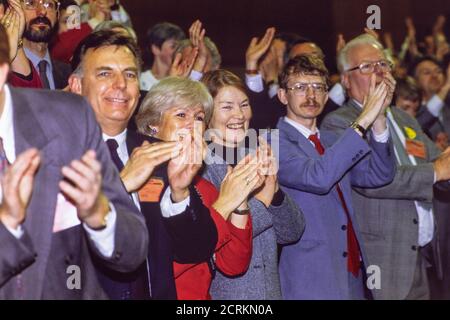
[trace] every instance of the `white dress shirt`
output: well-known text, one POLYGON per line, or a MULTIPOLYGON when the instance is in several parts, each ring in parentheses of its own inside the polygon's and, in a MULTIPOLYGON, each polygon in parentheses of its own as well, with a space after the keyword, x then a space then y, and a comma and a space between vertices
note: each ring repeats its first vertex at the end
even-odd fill
MULTIPOLYGON (((0 136, 2 139, 6 157, 9 163, 13 163, 16 159, 14 131, 13 114, 13 104, 8 86, 6 84, 4 88, 5 94, 5 100, 3 112, 0 118, 0 136)), ((83 222, 83 226, 90 238, 101 253, 106 257, 111 257, 114 250, 114 241, 116 218, 116 212, 112 203, 109 203, 111 211, 106 215, 107 227, 100 231, 91 229, 83 222)), ((57 199, 64 199, 65 204, 58 201, 56 202, 64 205, 64 208, 68 208, 68 211, 64 212, 68 220, 76 221, 68 223, 71 227, 82 222, 77 219, 76 208, 60 193, 56 195, 57 199)), ((5 226, 17 239, 21 238, 24 232, 21 225, 16 230, 5 226)), ((55 214, 55 219, 60 217, 60 215, 55 214)), ((56 210, 58 213, 58 204, 56 210)))

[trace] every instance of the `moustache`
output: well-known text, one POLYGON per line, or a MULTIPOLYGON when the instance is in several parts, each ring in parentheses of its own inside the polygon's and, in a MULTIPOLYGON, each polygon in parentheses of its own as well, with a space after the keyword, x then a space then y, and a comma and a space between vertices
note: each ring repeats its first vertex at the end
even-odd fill
POLYGON ((36 24, 45 24, 49 26, 51 29, 51 24, 50 20, 46 17, 42 17, 40 16, 30 21, 30 26, 36 24))
POLYGON ((308 101, 304 103, 301 105, 302 107, 306 106, 310 106, 313 105, 315 107, 320 107, 319 103, 317 101, 313 100, 308 100, 308 101))

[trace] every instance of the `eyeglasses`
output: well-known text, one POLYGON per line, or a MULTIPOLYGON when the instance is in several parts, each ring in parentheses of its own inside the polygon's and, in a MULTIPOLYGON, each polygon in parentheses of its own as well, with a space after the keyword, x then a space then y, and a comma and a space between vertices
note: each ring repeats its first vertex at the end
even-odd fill
POLYGON ((362 62, 360 65, 345 71, 350 72, 359 69, 362 74, 370 74, 374 72, 376 67, 377 67, 383 72, 389 72, 392 70, 393 64, 386 60, 379 60, 381 61, 371 62, 362 62))
POLYGON ((291 87, 287 87, 286 89, 293 92, 296 96, 306 96, 307 92, 308 92, 308 88, 312 88, 313 93, 316 94, 323 94, 327 92, 327 87, 325 84, 321 83, 296 83, 291 87))
POLYGON ((37 9, 39 4, 45 8, 47 10, 56 11, 59 7, 60 3, 56 1, 52 0, 24 0, 23 2, 25 6, 25 9, 29 10, 33 10, 37 9))

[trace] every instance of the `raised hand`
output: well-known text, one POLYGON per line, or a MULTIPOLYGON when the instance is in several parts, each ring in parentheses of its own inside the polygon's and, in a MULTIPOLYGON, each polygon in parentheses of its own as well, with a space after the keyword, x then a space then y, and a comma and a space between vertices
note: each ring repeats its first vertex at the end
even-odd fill
POLYGON ((41 158, 37 149, 29 149, 19 155, 12 165, 8 167, 1 178, 2 194, 2 201, 0 207, 0 221, 6 226, 10 228, 15 229, 25 221, 26 216, 26 212, 31 196, 33 190, 34 178, 40 163, 41 158))
POLYGON ((178 53, 176 54, 170 69, 169 74, 171 76, 175 76, 187 78, 191 72, 193 68, 196 58, 198 54, 198 48, 193 48, 189 53, 187 56, 183 57, 182 53, 178 53))
POLYGON ((450 147, 447 147, 444 152, 441 153, 439 157, 435 160, 433 164, 436 175, 436 181, 439 181, 450 180, 450 147))
POLYGON ((368 94, 364 100, 362 112, 355 122, 362 126, 362 127, 366 129, 376 120, 379 115, 383 113, 385 109, 386 99, 388 95, 389 91, 387 81, 382 81, 376 86, 376 80, 377 74, 373 73, 370 80, 370 85, 368 94))
POLYGON ((6 32, 8 36, 10 48, 10 61, 13 61, 17 55, 18 45, 22 37, 25 27, 25 18, 23 10, 19 1, 17 0, 9 0, 10 5, 6 11, 4 16, 0 18, 0 22, 5 28, 6 32))
POLYGON ((273 81, 277 81, 282 65, 277 55, 276 48, 272 46, 271 47, 268 53, 265 57, 261 62, 259 66, 259 70, 265 82, 268 83, 273 81))
POLYGON ((383 35, 383 37, 386 48, 390 49, 393 54, 395 51, 394 43, 393 41, 392 34, 389 32, 385 32, 383 35))
POLYGON ((206 155, 206 145, 202 136, 202 130, 200 125, 195 125, 194 130, 194 136, 190 133, 183 137, 181 150, 178 156, 170 160, 168 164, 168 177, 171 190, 172 199, 176 202, 182 202, 189 194, 189 186, 191 185, 194 178, 202 166, 203 160, 206 155))
POLYGON ((193 47, 198 49, 198 54, 196 58, 195 63, 192 70, 203 73, 208 60, 208 50, 204 42, 204 38, 206 31, 202 26, 201 20, 196 20, 191 26, 189 30, 190 39, 193 47))
POLYGON ((228 172, 221 184, 219 197, 213 205, 214 208, 227 220, 232 212, 238 208, 242 208, 247 207, 247 201, 250 194, 261 186, 264 182, 264 177, 260 175, 259 170, 260 168, 257 157, 252 155, 249 155, 241 160, 235 168, 228 167, 228 172))
POLYGON ((339 32, 338 37, 336 48, 336 53, 338 53, 345 47, 346 43, 346 42, 342 33, 340 33, 339 32))
POLYGON ((151 144, 147 141, 144 141, 140 147, 134 149, 128 161, 120 173, 121 179, 126 189, 129 193, 138 191, 148 180, 157 166, 173 158, 178 156, 181 148, 181 144, 174 142, 160 142, 151 144))
POLYGON ((259 40, 257 37, 253 37, 247 49, 246 54, 246 70, 258 70, 258 62, 261 57, 266 53, 272 42, 275 32, 275 28, 272 27, 267 29, 263 38, 259 40))
POLYGON ((278 181, 277 176, 277 171, 278 171, 276 158, 273 155, 271 147, 270 147, 263 137, 259 137, 260 145, 258 152, 258 162, 261 164, 259 172, 262 177, 265 177, 263 185, 255 191, 254 197, 263 203, 268 208, 272 202, 273 198, 275 194, 279 189, 278 181))
POLYGON ((72 202, 77 209, 78 218, 93 229, 101 228, 106 226, 105 218, 109 211, 109 201, 102 191, 102 183, 101 166, 100 162, 96 159, 96 155, 95 151, 89 150, 84 154, 80 160, 73 160, 69 166, 62 167, 62 173, 65 179, 59 182, 59 186, 64 195, 72 202))

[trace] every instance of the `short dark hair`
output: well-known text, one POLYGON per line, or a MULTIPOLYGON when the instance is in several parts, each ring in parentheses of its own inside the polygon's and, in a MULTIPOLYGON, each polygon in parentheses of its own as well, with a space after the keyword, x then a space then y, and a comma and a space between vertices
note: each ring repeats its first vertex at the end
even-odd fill
POLYGON ((421 96, 420 91, 415 82, 411 77, 407 77, 404 79, 396 79, 395 98, 395 102, 400 97, 401 97, 406 100, 415 101, 413 102, 419 101, 420 103, 421 99, 421 96))
POLYGON ((140 71, 141 63, 141 58, 140 51, 136 43, 133 38, 111 30, 101 30, 92 33, 82 40, 79 44, 75 50, 71 63, 72 71, 75 72, 81 68, 83 59, 89 49, 95 50, 103 47, 112 46, 116 46, 120 47, 124 46, 128 48, 132 53, 135 56, 138 68, 140 71))
POLYGON ((206 72, 201 81, 204 83, 212 97, 215 98, 221 88, 228 86, 234 87, 238 89, 247 95, 247 90, 245 85, 241 78, 231 72, 227 70, 222 69, 218 69, 218 70, 206 72))
POLYGON ((0 65, 7 63, 8 65, 10 61, 9 56, 10 52, 9 43, 7 36, 6 31, 3 25, 1 23, 0 26, 0 65))
POLYGON ((148 29, 144 40, 145 52, 149 59, 153 61, 153 55, 151 50, 151 46, 154 45, 161 49, 164 42, 171 39, 182 40, 186 38, 186 34, 179 26, 172 23, 166 22, 161 22, 148 29))
POLYGON ((442 68, 442 64, 435 58, 431 56, 427 55, 416 58, 416 59, 413 60, 408 69, 408 74, 413 77, 415 77, 416 70, 419 64, 420 64, 425 61, 429 61, 432 62, 441 68, 442 68))
POLYGON ((301 55, 290 59, 284 67, 279 77, 279 83, 281 88, 286 89, 289 78, 292 75, 302 74, 307 75, 315 75, 319 76, 324 77, 327 85, 329 85, 329 74, 327 69, 322 59, 311 55, 301 55))

